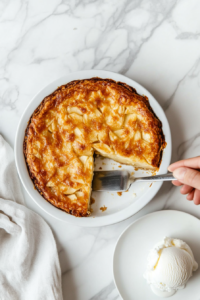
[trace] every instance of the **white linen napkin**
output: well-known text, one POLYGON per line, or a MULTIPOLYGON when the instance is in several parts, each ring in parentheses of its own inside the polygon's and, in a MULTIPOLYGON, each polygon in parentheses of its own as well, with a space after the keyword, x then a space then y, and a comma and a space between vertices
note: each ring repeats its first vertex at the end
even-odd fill
POLYGON ((13 150, 3 138, 0 134, 0 300, 54 300, 62 300, 61 277, 61 273, 55 240, 49 227, 41 217, 24 206, 24 202, 14 161, 13 150))

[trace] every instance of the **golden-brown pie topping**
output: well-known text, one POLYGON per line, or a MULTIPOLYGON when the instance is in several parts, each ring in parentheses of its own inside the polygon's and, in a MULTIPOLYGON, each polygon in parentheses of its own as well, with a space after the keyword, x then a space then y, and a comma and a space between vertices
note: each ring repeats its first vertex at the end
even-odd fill
POLYGON ((30 175, 36 187, 45 198, 55 206, 75 216, 85 216, 89 214, 91 187, 93 172, 93 157, 94 151, 105 157, 111 158, 118 162, 146 169, 157 170, 161 161, 162 151, 165 146, 161 123, 155 115, 151 108, 147 97, 138 95, 135 89, 125 84, 108 79, 94 78, 74 81, 60 87, 53 93, 45 98, 33 114, 27 127, 24 145, 24 152, 30 175))

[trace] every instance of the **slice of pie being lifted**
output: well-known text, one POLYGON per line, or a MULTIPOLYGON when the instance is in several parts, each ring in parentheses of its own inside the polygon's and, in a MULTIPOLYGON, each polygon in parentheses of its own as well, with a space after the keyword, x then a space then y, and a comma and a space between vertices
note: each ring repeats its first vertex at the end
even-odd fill
POLYGON ((90 79, 73 81, 60 87, 53 93, 45 98, 33 114, 27 128, 24 141, 24 153, 29 172, 35 186, 44 198, 55 206, 75 216, 82 217, 90 215, 90 199, 94 165, 94 151, 105 157, 110 158, 118 162, 140 168, 156 171, 159 167, 162 156, 162 151, 166 144, 162 130, 162 125, 151 108, 147 97, 138 95, 135 89, 125 84, 108 79, 94 78, 90 79))

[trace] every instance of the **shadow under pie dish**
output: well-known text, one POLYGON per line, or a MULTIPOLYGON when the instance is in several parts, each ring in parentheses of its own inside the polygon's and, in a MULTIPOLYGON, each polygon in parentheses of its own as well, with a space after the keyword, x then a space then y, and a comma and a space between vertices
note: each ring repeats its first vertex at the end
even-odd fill
POLYGON ((76 80, 60 87, 50 95, 45 98, 32 115, 26 130, 24 142, 24 153, 30 176, 36 188, 45 199, 55 206, 75 216, 84 217, 90 215, 90 200, 94 163, 94 152, 123 164, 127 164, 139 168, 155 171, 159 168, 162 156, 162 151, 166 146, 161 123, 152 110, 147 97, 138 95, 135 89, 122 82, 117 82, 110 79, 92 78, 83 80, 76 80))

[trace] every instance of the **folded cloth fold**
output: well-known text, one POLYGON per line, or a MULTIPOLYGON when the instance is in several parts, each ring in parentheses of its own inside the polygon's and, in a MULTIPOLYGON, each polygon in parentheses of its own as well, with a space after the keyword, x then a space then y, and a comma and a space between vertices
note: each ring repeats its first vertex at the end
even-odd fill
POLYGON ((35 300, 39 299, 44 300, 62 300, 61 273, 56 245, 53 235, 49 227, 43 219, 38 215, 24 206, 24 202, 14 161, 13 150, 3 138, 0 134, 0 300, 35 300))

